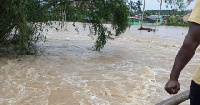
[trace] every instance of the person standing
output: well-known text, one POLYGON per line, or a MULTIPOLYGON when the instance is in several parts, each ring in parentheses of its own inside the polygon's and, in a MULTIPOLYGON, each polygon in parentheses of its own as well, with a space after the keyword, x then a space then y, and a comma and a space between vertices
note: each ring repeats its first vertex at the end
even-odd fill
MULTIPOLYGON (((200 0, 197 0, 194 8, 188 20, 189 22, 189 28, 188 33, 185 38, 182 46, 178 52, 178 53, 176 56, 172 70, 170 74, 170 78, 166 84, 165 86, 165 90, 170 94, 177 94, 180 89, 180 84, 178 80, 179 76, 181 71, 185 66, 192 58, 195 53, 196 50, 200 43, 200 0)), ((191 105, 200 105, 200 68, 198 68, 195 72, 192 79, 190 89, 190 94, 189 96, 191 105)))

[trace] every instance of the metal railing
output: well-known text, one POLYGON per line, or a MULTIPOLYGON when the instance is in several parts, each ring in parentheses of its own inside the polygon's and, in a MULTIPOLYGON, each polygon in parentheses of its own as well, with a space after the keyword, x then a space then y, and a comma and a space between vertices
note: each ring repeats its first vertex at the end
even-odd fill
POLYGON ((189 99, 189 96, 190 90, 186 90, 188 91, 185 91, 168 99, 164 100, 159 103, 155 104, 158 105, 177 105, 189 99))

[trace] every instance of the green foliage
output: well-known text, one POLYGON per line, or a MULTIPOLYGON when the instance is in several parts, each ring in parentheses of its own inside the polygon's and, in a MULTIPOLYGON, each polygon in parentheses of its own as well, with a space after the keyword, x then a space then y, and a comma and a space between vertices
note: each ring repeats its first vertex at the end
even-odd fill
MULTIPOLYGON (((129 15, 128 8, 123 0, 110 0, 106 2, 103 1, 105 0, 94 0, 92 4, 95 8, 92 7, 88 9, 86 8, 86 4, 85 6, 83 1, 83 4, 78 8, 77 9, 78 13, 86 17, 90 17, 91 20, 88 21, 92 24, 92 31, 94 31, 94 35, 96 35, 98 36, 96 42, 95 48, 94 50, 100 51, 100 49, 102 49, 111 35, 115 35, 117 36, 124 32, 128 26, 128 17, 129 15), (113 29, 115 32, 116 33, 112 33, 105 25, 102 24, 106 22, 110 22, 112 25, 113 29)), ((79 19, 82 20, 81 18, 79 19)), ((78 16, 80 17, 82 16, 78 16)))
MULTIPOLYGON (((167 15, 171 16, 176 15, 183 15, 188 14, 186 13, 188 12, 183 10, 179 11, 175 9, 171 9, 173 10, 161 10, 160 14, 161 12, 161 15, 167 15)), ((158 14, 159 10, 147 10, 146 9, 145 14, 148 13, 148 14, 151 13, 149 14, 154 15, 158 14)))
POLYGON ((0 27, 0 51, 5 50, 13 52, 20 54, 31 54, 36 53, 37 49, 36 45, 40 37, 43 30, 42 25, 44 23, 51 25, 50 23, 47 23, 47 21, 75 21, 73 22, 79 21, 83 21, 86 16, 90 18, 89 22, 92 24, 91 31, 94 31, 94 35, 97 35, 97 40, 95 46, 95 50, 100 51, 104 46, 111 35, 119 35, 124 32, 128 25, 128 8, 123 0, 110 0, 106 2, 103 0, 90 0, 92 1, 84 0, 80 0, 75 8, 71 5, 71 1, 67 0, 45 0, 49 3, 42 5, 40 4, 41 2, 37 0, 0 0, 0 14, 1 12, 0 19, 1 20, 0 27), (112 23, 113 31, 116 33, 113 33, 109 30, 107 28, 103 23, 108 22, 112 23))
POLYGON ((24 5, 26 5, 25 9, 27 10, 25 10, 28 18, 27 19, 28 22, 47 22, 49 19, 49 15, 47 9, 43 9, 39 10, 38 9, 42 7, 39 1, 35 0, 26 0, 27 2, 28 3, 24 5))
POLYGON ((129 6, 130 4, 131 13, 134 11, 135 14, 137 11, 137 14, 140 14, 142 10, 141 9, 142 4, 143 6, 142 1, 143 0, 137 0, 136 2, 130 1, 129 6))
POLYGON ((188 23, 183 21, 181 17, 175 16, 167 18, 168 24, 166 25, 175 26, 188 26, 188 23))
POLYGON ((177 9, 182 10, 186 8, 187 7, 187 3, 186 5, 185 0, 164 0, 164 2, 168 4, 169 6, 170 4, 171 9, 177 9))
POLYGON ((0 24, 0 42, 1 50, 4 51, 10 51, 19 54, 30 54, 35 53, 36 49, 35 48, 35 44, 34 37, 33 37, 35 32, 34 27, 30 26, 30 23, 28 23, 28 20, 31 21, 28 16, 31 14, 32 10, 29 8, 30 2, 33 2, 30 4, 35 5, 36 5, 40 4, 36 1, 34 0, 1 0, 0 5, 0 14, 1 12, 0 19, 1 23, 0 24))
POLYGON ((85 0, 79 0, 79 2, 77 2, 76 7, 73 7, 69 1, 67 0, 61 0, 59 4, 55 5, 53 9, 52 8, 50 14, 55 15, 53 16, 58 16, 60 11, 64 11, 64 12, 66 16, 64 19, 63 18, 62 16, 52 19, 54 20, 64 20, 71 21, 75 22, 77 21, 84 22, 84 18, 88 17, 89 19, 87 22, 91 23, 92 26, 90 30, 93 31, 92 33, 97 36, 97 38, 94 51, 95 50, 98 51, 103 48, 107 41, 110 37, 112 35, 119 35, 125 31, 128 26, 128 18, 129 14, 127 5, 126 4, 123 0, 110 0, 106 2, 103 0, 95 0, 91 1, 85 0), (113 33, 102 23, 107 23, 107 22, 111 23, 114 31, 116 32, 114 33, 113 33))

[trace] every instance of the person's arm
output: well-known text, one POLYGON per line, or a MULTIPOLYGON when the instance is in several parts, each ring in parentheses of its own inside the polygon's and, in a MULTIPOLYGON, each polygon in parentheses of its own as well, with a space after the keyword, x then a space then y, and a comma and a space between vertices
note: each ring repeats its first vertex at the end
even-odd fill
POLYGON ((196 49, 200 43, 200 24, 195 23, 191 22, 189 28, 188 34, 186 36, 182 46, 179 51, 175 59, 175 61, 171 72, 169 81, 167 82, 165 86, 165 90, 170 94, 177 94, 180 89, 180 85, 178 81, 179 76, 181 71, 185 66, 191 59, 195 53, 196 49))

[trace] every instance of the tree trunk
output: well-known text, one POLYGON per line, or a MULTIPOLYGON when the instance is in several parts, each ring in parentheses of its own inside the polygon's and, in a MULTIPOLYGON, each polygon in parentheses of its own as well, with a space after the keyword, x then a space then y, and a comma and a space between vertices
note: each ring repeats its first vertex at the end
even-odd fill
POLYGON ((145 0, 144 0, 143 11, 141 22, 141 27, 142 27, 144 15, 145 5, 145 0))
POLYGON ((160 0, 160 7, 157 19, 155 27, 156 30, 156 26, 158 25, 158 19, 160 19, 161 9, 162 4, 162 0, 160 0))

